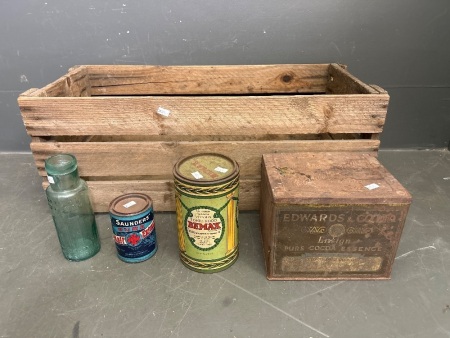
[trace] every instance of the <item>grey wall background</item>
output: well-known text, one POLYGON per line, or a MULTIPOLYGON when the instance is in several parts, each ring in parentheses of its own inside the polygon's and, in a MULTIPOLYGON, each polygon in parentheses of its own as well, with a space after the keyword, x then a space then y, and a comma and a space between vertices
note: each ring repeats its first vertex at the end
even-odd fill
POLYGON ((153 1, 107 0, 74 1, 62 0, 0 0, 0 151, 29 151, 29 143, 16 101, 19 94, 32 87, 41 87, 62 75, 73 65, 90 64, 257 64, 284 63, 320 63, 337 62, 347 64, 351 72, 365 82, 379 85, 387 89, 391 96, 388 118, 382 138, 382 148, 446 148, 450 138, 450 0, 379 0, 375 1, 339 0, 306 1, 302 0, 271 1, 249 0, 242 1, 178 0, 153 1))

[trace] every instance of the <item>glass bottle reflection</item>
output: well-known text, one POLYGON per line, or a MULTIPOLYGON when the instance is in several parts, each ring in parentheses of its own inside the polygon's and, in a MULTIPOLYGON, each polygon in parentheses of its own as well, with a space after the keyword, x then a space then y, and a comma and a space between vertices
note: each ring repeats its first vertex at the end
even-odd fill
POLYGON ((68 260, 79 261, 87 259, 99 252, 100 248, 100 243, 94 213, 89 199, 87 183, 79 177, 77 161, 73 155, 67 154, 60 154, 48 158, 45 162, 45 166, 50 184, 46 190, 47 197, 63 254, 68 260))

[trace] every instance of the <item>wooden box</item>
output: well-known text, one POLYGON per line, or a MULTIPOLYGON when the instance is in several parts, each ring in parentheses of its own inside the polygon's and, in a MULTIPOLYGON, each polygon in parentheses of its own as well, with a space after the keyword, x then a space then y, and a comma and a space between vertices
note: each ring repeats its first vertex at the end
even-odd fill
POLYGON ((260 218, 267 275, 268 279, 294 280, 323 279, 389 279, 392 267, 411 199, 410 195, 392 175, 372 155, 353 153, 306 153, 291 154, 268 154, 263 156, 262 170, 260 218))
POLYGON ((257 210, 259 205, 261 153, 314 151, 348 151, 376 153, 379 147, 379 136, 384 124, 389 98, 388 94, 379 87, 365 84, 350 74, 343 66, 335 64, 292 65, 217 66, 80 66, 72 69, 58 80, 40 89, 31 89, 21 95, 18 100, 26 130, 32 139, 31 147, 39 173, 47 186, 44 169, 44 159, 53 154, 66 152, 77 156, 81 176, 87 181, 95 211, 107 212, 109 202, 122 193, 139 192, 151 195, 156 211, 175 211, 173 188, 172 167, 182 157, 201 152, 222 153, 236 160, 241 168, 240 210, 257 210))

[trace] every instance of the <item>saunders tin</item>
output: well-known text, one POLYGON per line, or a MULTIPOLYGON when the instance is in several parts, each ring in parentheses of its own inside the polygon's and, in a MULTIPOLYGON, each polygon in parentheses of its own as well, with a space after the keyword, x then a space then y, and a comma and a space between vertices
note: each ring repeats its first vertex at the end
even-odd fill
POLYGON ((110 203, 109 210, 111 219, 113 235, 117 250, 118 257, 123 261, 132 263, 144 261, 153 256, 157 252, 157 247, 154 217, 152 200, 147 195, 139 193, 133 193, 120 196, 116 198, 110 203))
POLYGON ((173 172, 174 176, 179 248, 181 260, 185 266, 197 272, 210 273, 224 270, 233 264, 238 257, 238 209, 239 169, 238 164, 233 160, 225 156, 218 154, 207 153, 190 156, 179 161, 174 167, 173 172))

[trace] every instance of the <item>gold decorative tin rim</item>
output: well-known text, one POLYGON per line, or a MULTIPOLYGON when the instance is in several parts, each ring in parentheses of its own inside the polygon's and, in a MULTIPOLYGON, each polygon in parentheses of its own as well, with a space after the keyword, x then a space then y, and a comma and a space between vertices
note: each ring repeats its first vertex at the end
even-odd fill
POLYGON ((200 153, 191 155, 181 159, 175 164, 173 170, 173 174, 176 180, 174 181, 177 182, 184 183, 184 186, 189 187, 194 187, 199 188, 199 186, 209 186, 226 185, 227 182, 235 180, 239 174, 239 166, 237 162, 227 156, 217 153, 200 153), (227 176, 221 179, 213 180, 203 180, 201 181, 193 179, 188 178, 182 175, 179 170, 180 165, 185 162, 193 158, 202 156, 214 156, 221 157, 233 164, 233 168, 231 173, 227 176))
POLYGON ((186 193, 192 195, 205 195, 203 196, 219 195, 233 190, 239 186, 239 176, 237 175, 230 181, 220 185, 201 186, 195 185, 187 184, 176 179, 174 183, 176 190, 182 193, 186 193))

